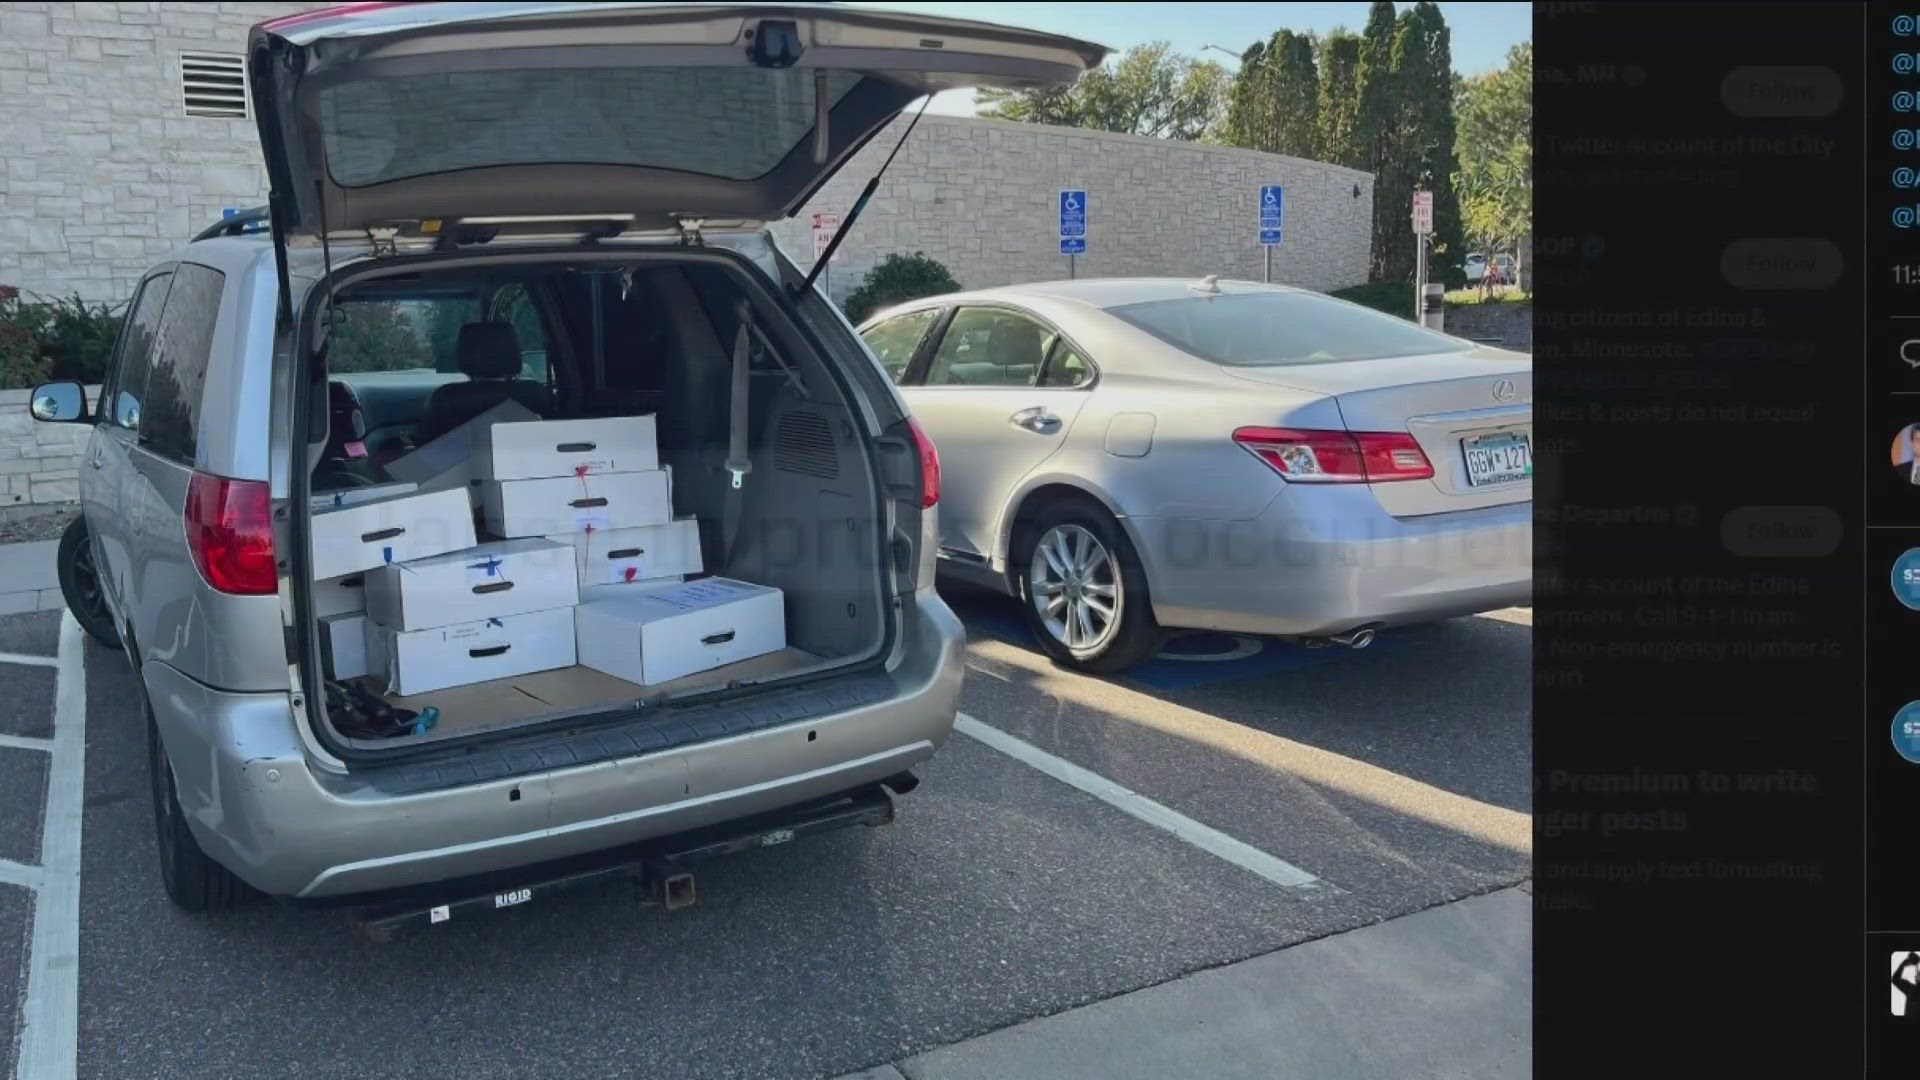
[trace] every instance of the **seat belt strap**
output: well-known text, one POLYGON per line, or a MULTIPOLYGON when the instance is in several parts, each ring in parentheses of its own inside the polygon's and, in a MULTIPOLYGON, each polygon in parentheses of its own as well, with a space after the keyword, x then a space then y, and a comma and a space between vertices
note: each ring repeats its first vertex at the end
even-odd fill
POLYGON ((728 456, 724 465, 731 481, 726 491, 723 521, 723 567, 731 562, 742 510, 744 480, 752 468, 749 450, 750 417, 749 370, 751 332, 750 325, 750 307, 744 299, 734 305, 738 323, 731 364, 728 456))

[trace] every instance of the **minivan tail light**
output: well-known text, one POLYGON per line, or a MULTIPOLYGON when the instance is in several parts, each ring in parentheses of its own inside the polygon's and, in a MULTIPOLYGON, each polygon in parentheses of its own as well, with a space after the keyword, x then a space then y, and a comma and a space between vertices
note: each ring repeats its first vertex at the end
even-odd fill
POLYGON ((1433 466, 1415 439, 1406 432, 1371 432, 1245 427, 1235 430, 1233 440, 1292 482, 1355 483, 1430 479, 1434 474, 1433 466))
POLYGON ((185 525, 189 550, 204 580, 219 592, 237 595, 263 595, 277 592, 277 572, 272 531, 270 487, 265 481, 239 480, 195 472, 190 479, 185 512, 185 525))
POLYGON ((933 507, 940 500, 941 470, 937 449, 916 419, 909 417, 908 424, 913 436, 920 463, 921 473, 921 509, 933 507))

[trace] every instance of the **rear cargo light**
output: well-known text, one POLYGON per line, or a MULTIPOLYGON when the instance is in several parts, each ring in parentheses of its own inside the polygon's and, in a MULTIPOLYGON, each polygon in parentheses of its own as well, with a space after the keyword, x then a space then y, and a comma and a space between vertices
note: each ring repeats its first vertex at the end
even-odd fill
POLYGON ((922 491, 920 507, 924 509, 934 506, 940 498, 941 472, 937 448, 915 419, 908 418, 909 428, 913 435, 920 462, 922 491))
POLYGON ((1292 482, 1353 483, 1430 479, 1434 468, 1412 435, 1402 432, 1362 432, 1246 427, 1235 430, 1233 440, 1292 482))
POLYGON ((237 480, 196 472, 191 476, 185 512, 188 547, 203 578, 217 591, 238 595, 265 595, 277 591, 277 575, 271 524, 270 486, 264 481, 237 480))

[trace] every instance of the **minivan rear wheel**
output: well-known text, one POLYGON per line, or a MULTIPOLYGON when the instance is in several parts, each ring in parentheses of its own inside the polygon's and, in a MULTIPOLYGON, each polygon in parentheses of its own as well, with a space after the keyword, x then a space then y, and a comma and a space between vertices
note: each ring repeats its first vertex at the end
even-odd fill
POLYGON ((1145 572, 1121 526, 1102 508, 1075 499, 1046 506, 1021 531, 1017 559, 1023 608, 1029 625, 1047 655, 1064 666, 1092 673, 1115 673, 1137 665, 1157 653, 1163 634, 1152 615, 1145 572))
POLYGON ((164 889, 172 903, 190 912, 223 911, 238 904, 250 891, 235 875, 205 854, 190 831, 180 806, 171 765, 155 722, 148 716, 149 761, 158 850, 164 889))
POLYGON ((84 516, 76 517, 63 532, 56 554, 57 577, 65 605, 85 632, 103 646, 116 649, 121 645, 120 635, 105 601, 84 516))

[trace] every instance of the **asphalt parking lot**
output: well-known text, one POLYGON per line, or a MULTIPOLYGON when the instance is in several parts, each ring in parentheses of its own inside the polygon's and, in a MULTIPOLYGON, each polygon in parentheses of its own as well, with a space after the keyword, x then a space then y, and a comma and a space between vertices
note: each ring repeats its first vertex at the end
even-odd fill
POLYGON ((952 598, 969 627, 971 667, 961 706, 979 734, 955 734, 889 828, 850 830, 703 865, 697 905, 672 914, 639 906, 623 886, 578 891, 374 946, 351 935, 342 914, 258 903, 211 919, 176 912, 159 891, 134 678, 119 654, 71 640, 84 654, 84 784, 63 794, 55 713, 59 612, 0 618, 0 821, 31 821, 51 805, 46 830, 5 830, 0 857, 34 868, 0 880, 0 1007, 0 1046, 14 1046, 20 1077, 62 1020, 27 985, 61 987, 61 933, 70 930, 79 947, 70 1042, 80 1077, 667 1075, 686 1077, 830 1077, 901 1060, 1001 1028, 1524 882, 1529 873, 1530 613, 1521 609, 1384 634, 1365 652, 1311 650, 1209 634, 1171 643, 1166 655, 1125 679, 1098 680, 1056 670, 1031 648, 1008 601, 970 593, 952 598), (63 921, 49 906, 67 858, 77 857, 77 917, 63 921), (1125 811, 1101 782, 1158 806, 1159 821, 1125 811), (1094 778, 1077 786, 1046 769, 1060 760, 1094 778), (1209 846, 1211 834, 1267 860, 1209 846))

